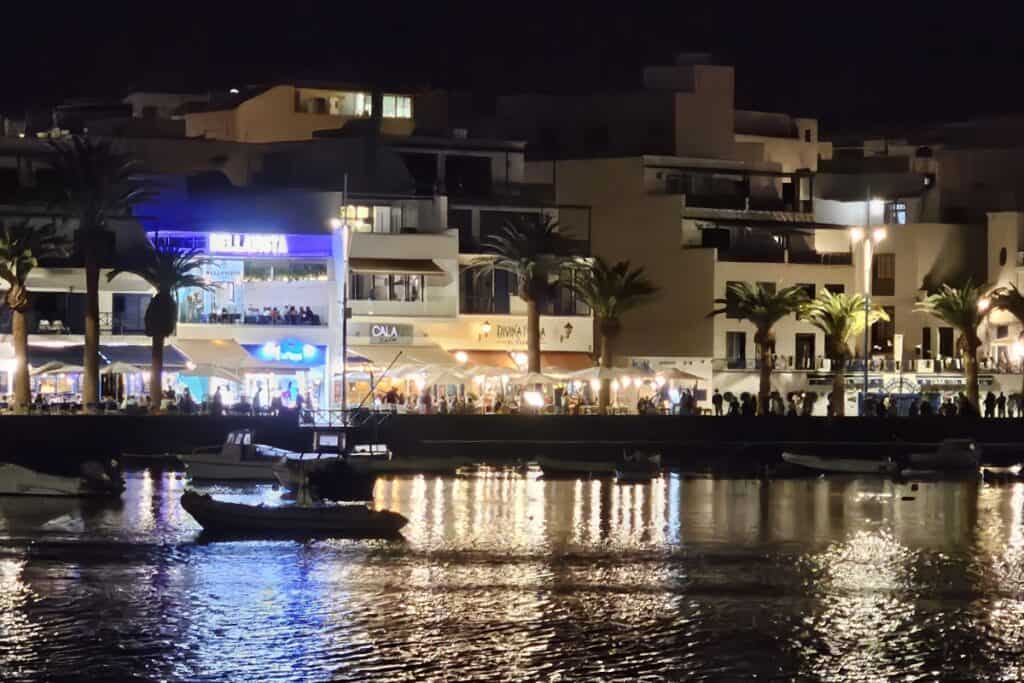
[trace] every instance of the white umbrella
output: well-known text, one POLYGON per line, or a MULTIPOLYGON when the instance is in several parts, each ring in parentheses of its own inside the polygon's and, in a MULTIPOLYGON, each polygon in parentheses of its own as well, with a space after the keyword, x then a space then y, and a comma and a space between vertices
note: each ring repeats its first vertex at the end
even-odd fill
POLYGON ((84 371, 83 366, 79 365, 66 364, 56 361, 51 361, 30 372, 33 376, 53 374, 59 374, 80 373, 84 371))
POLYGON ((642 369, 614 367, 608 368, 598 366, 594 366, 577 372, 570 373, 569 377, 574 381, 612 380, 621 379, 627 377, 645 376, 649 373, 642 369))
POLYGON ((673 367, 663 371, 659 371, 657 374, 667 380, 681 380, 704 381, 704 379, 694 374, 673 367))
POLYGON ((146 372, 146 370, 134 365, 119 361, 117 361, 106 366, 100 370, 100 374, 129 374, 146 372))
POLYGON ((451 369, 440 369, 427 376, 424 384, 428 386, 435 385, 455 385, 466 384, 470 382, 470 378, 461 372, 451 369))
POLYGON ((206 377, 220 379, 236 383, 242 383, 241 378, 234 372, 220 366, 209 364, 199 364, 190 369, 179 371, 179 377, 206 377))
POLYGON ((542 384, 540 385, 548 385, 561 384, 560 380, 541 373, 525 373, 527 374, 516 375, 511 378, 511 384, 520 385, 524 386, 542 384))

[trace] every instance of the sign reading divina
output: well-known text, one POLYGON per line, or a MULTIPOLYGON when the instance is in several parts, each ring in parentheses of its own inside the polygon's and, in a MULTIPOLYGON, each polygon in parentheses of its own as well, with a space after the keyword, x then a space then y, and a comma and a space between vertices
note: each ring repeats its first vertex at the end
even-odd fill
POLYGON ((285 255, 289 253, 287 239, 284 234, 261 234, 227 233, 214 232, 208 235, 208 253, 215 254, 263 255, 285 255))

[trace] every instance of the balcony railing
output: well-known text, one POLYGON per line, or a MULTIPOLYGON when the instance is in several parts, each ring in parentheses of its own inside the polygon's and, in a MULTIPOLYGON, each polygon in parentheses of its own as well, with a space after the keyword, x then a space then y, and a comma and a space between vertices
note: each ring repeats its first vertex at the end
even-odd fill
POLYGON ((188 324, 252 325, 261 325, 270 326, 274 325, 291 326, 326 326, 328 322, 325 316, 314 313, 311 317, 298 315, 292 316, 279 312, 276 316, 272 313, 254 312, 243 314, 239 313, 203 314, 196 316, 180 316, 178 322, 188 324))
MULTIPOLYGON (((868 372, 875 373, 957 374, 963 372, 963 364, 961 359, 952 357, 942 357, 934 359, 909 359, 901 364, 893 358, 873 358, 868 361, 868 372)), ((773 371, 783 372, 792 371, 804 371, 829 373, 835 371, 837 363, 831 359, 820 357, 776 356, 773 360, 773 371)), ((1018 374, 1024 372, 1024 362, 1015 362, 999 361, 989 358, 979 359, 979 371, 983 373, 1018 374)), ((715 360, 716 369, 755 371, 760 369, 760 360, 756 358, 727 358, 715 360)), ((844 366, 846 372, 851 373, 864 372, 864 361, 861 357, 846 360, 844 366)))
POLYGON ((414 316, 455 316, 458 312, 457 301, 455 297, 447 296, 431 296, 427 300, 419 301, 360 300, 350 300, 349 305, 354 315, 414 316))

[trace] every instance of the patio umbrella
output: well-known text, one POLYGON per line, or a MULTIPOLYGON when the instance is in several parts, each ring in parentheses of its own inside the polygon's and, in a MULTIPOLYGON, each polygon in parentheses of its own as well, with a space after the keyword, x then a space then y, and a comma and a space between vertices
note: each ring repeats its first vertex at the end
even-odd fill
POLYGON ((524 374, 511 376, 511 383, 518 385, 552 385, 562 383, 557 379, 541 373, 528 373, 524 374))
POLYGON ((43 365, 29 373, 34 376, 53 374, 59 374, 80 373, 84 371, 83 366, 79 365, 65 364, 57 361, 53 361, 43 365))
POLYGON ((427 375, 425 382, 426 386, 437 385, 453 385, 468 384, 472 379, 459 371, 451 369, 437 369, 432 373, 427 375))
POLYGON ((129 374, 147 372, 142 368, 128 363, 117 361, 103 367, 100 371, 101 374, 129 374))
POLYGON ((667 380, 673 380, 677 381, 681 380, 696 381, 705 381, 703 378, 683 370, 674 367, 663 371, 658 371, 657 375, 662 377, 667 380))
POLYGON ((210 364, 199 364, 190 369, 183 370, 179 372, 179 376, 190 377, 206 377, 220 379, 236 383, 242 383, 241 378, 234 372, 222 367, 210 364))
POLYGON ((646 376, 649 372, 639 368, 628 368, 614 367, 608 368, 597 366, 574 372, 568 376, 575 381, 614 380, 621 379, 625 377, 641 377, 646 376))

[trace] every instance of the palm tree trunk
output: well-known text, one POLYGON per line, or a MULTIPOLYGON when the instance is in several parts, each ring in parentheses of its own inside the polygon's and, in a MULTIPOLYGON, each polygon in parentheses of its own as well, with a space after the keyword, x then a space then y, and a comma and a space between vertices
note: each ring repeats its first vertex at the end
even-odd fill
POLYGON ((765 416, 769 415, 769 405, 771 389, 772 355, 771 345, 766 343, 760 344, 760 364, 758 402, 758 415, 765 416))
POLYGON ((99 267, 95 246, 87 243, 85 247, 86 289, 86 298, 82 393, 83 408, 87 412, 95 412, 99 402, 99 362, 98 357, 99 335, 99 308, 98 301, 99 267))
POLYGON ((28 362, 28 335, 26 315, 23 311, 15 310, 12 313, 12 333, 16 365, 14 373, 14 404, 16 413, 23 414, 28 412, 31 399, 30 392, 30 382, 28 362))
POLYGON ((976 415, 980 415, 979 410, 978 366, 976 352, 964 351, 962 355, 965 373, 967 399, 973 410, 976 415))
POLYGON ((833 381, 831 402, 832 404, 832 415, 836 417, 845 417, 845 359, 836 360, 837 366, 833 373, 833 381))
MULTIPOLYGON (((608 368, 612 367, 612 343, 611 334, 606 331, 601 333, 601 340, 602 348, 600 362, 600 367, 604 368, 608 368)), ((610 379, 602 379, 599 392, 599 414, 606 414, 610 401, 611 383, 610 379)))
POLYGON ((528 336, 528 372, 535 373, 541 373, 540 315, 538 304, 535 298, 532 297, 527 300, 528 336))
POLYGON ((151 357, 150 394, 149 406, 151 414, 157 414, 160 412, 162 401, 162 375, 163 353, 165 339, 159 335, 152 336, 151 357))

